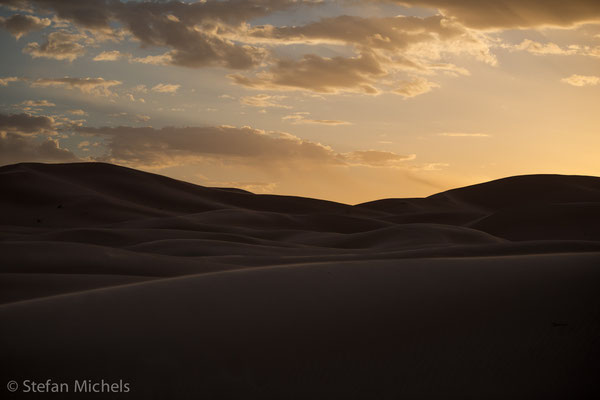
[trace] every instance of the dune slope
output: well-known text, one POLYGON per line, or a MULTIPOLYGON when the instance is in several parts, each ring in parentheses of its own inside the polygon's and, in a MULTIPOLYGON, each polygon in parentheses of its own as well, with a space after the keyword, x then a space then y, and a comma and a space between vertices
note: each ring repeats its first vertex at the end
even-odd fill
POLYGON ((0 289, 0 346, 8 370, 2 373, 3 382, 26 379, 68 381, 83 379, 130 382, 131 391, 121 397, 147 399, 151 398, 270 399, 521 398, 525 399, 595 398, 600 395, 600 291, 600 177, 545 175, 518 176, 452 190, 425 198, 387 199, 352 206, 333 202, 289 196, 257 195, 242 190, 203 187, 135 170, 102 163, 71 164, 20 164, 0 167, 0 289))

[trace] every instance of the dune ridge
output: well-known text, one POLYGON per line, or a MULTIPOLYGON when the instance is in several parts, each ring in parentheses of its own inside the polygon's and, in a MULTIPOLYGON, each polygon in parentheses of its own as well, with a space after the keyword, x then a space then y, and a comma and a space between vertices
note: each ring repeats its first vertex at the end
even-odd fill
POLYGON ((128 379, 134 389, 128 398, 324 398, 544 398, 595 398, 600 392, 596 379, 600 362, 600 177, 545 175, 518 176, 452 190, 424 198, 386 199, 355 205, 292 196, 258 195, 238 189, 203 187, 157 175, 103 163, 45 164, 26 163, 0 167, 0 260, 0 342, 12 379, 32 377, 128 379))

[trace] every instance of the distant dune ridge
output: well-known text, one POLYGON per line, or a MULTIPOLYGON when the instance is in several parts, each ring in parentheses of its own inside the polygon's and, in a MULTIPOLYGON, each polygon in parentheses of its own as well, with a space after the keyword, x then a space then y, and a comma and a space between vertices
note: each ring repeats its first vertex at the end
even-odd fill
POLYGON ((30 164, 0 167, 0 347, 5 366, 2 379, 66 382, 82 379, 129 382, 130 391, 119 397, 147 399, 419 399, 423 398, 530 399, 600 398, 600 177, 543 175, 518 176, 443 192, 426 198, 388 199, 353 205, 290 196, 256 195, 243 190, 203 187, 140 171, 102 163, 30 164))

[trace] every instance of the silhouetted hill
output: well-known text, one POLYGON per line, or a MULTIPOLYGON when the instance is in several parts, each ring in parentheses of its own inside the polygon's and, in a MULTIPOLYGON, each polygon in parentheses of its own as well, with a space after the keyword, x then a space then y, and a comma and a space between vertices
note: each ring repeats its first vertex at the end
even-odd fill
POLYGON ((424 198, 412 199, 389 199, 360 204, 359 207, 390 214, 386 220, 398 223, 433 222, 470 227, 501 237, 514 240, 555 239, 575 239, 600 240, 600 178, 587 176, 543 175, 526 175, 500 179, 485 183, 454 189, 424 198))

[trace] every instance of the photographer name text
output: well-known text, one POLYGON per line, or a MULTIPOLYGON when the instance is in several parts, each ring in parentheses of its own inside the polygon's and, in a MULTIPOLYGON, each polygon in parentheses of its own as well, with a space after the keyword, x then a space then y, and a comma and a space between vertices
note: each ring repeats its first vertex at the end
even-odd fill
POLYGON ((131 391, 130 383, 122 380, 117 381, 95 380, 88 379, 78 380, 74 380, 70 382, 59 382, 48 379, 44 381, 38 381, 27 379, 21 382, 11 381, 8 383, 7 388, 10 392, 14 392, 18 391, 24 393, 127 393, 131 391))

